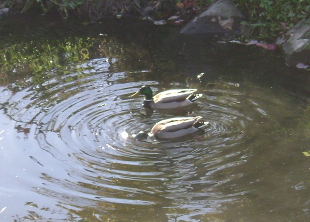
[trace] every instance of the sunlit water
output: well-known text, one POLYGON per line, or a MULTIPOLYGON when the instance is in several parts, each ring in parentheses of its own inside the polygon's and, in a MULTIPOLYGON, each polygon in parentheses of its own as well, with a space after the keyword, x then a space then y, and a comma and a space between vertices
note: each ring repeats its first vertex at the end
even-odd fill
POLYGON ((170 82, 171 77, 158 81, 148 75, 152 74, 151 67, 147 67, 143 70, 129 70, 117 68, 119 59, 106 57, 87 60, 81 64, 72 66, 72 73, 51 76, 40 85, 33 84, 31 78, 27 77, 22 81, 30 83, 20 87, 17 81, 1 87, 0 140, 1 161, 0 166, 1 183, 0 188, 0 221, 25 221, 29 220, 44 221, 152 221, 306 221, 309 216, 309 160, 302 152, 309 150, 309 131, 305 114, 306 104, 297 96, 279 87, 272 87, 252 81, 246 82, 232 75, 224 80, 219 78, 211 84, 197 81, 189 82, 184 79, 170 82), (148 131, 156 122, 165 118, 184 116, 201 116, 211 124, 203 134, 172 142, 141 142, 133 140, 132 135, 142 130, 148 131), (150 85, 156 93, 165 89, 197 87, 204 96, 186 112, 172 111, 162 112, 145 110, 141 105, 143 97, 129 97, 143 85, 150 85))

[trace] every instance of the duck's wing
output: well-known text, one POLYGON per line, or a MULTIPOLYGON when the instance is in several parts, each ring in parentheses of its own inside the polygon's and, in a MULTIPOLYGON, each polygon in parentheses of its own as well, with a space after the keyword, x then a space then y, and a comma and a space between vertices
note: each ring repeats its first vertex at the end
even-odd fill
POLYGON ((151 133, 154 135, 161 131, 166 132, 171 132, 189 128, 193 126, 195 122, 203 118, 199 116, 195 117, 180 117, 163 120, 159 122, 151 129, 151 133))
POLYGON ((197 92, 197 89, 172 89, 174 90, 169 90, 156 94, 153 99, 155 103, 161 102, 163 103, 176 102, 180 102, 186 100, 187 97, 193 93, 197 92))
POLYGON ((154 134, 154 138, 159 139, 175 139, 179 138, 196 133, 196 132, 200 130, 194 127, 189 127, 189 128, 177 130, 178 131, 165 132, 167 131, 159 131, 155 136, 154 134))

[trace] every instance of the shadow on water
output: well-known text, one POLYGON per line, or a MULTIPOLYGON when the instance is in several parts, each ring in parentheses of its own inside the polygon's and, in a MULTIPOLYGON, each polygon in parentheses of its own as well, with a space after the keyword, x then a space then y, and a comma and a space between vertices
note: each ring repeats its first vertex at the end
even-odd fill
MULTIPOLYGON (((303 96, 308 87, 303 84, 305 73, 285 67, 280 53, 232 44, 211 44, 202 38, 179 35, 179 27, 158 26, 138 21, 123 22, 105 21, 99 25, 91 24, 84 26, 69 22, 67 33, 63 22, 51 25, 34 30, 35 36, 28 35, 25 42, 13 38, 2 44, 0 100, 0 150, 2 158, 0 165, 1 184, 0 189, 1 200, 0 213, 1 220, 27 221, 31 220, 104 221, 306 221, 309 217, 309 159, 302 153, 308 150, 309 138, 309 107, 303 96), (142 130, 148 130, 159 120, 176 116, 180 113, 155 111, 151 113, 141 107, 142 98, 129 97, 143 85, 150 85, 156 92, 173 88, 197 88, 204 96, 184 116, 201 116, 212 124, 205 133, 181 141, 149 143, 136 141, 130 136, 142 130), (199 80, 195 77, 203 72, 199 80)), ((23 35, 21 31, 12 35, 17 38, 23 35)), ((22 27, 15 27, 21 30, 27 30, 22 27)))

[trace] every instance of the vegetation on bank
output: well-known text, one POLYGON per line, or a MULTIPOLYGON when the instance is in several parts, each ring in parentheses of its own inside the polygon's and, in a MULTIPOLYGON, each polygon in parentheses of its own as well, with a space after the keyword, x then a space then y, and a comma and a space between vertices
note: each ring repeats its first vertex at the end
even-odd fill
POLYGON ((274 40, 275 37, 282 34, 292 27, 301 20, 309 18, 310 12, 310 4, 309 0, 234 0, 234 1, 240 9, 247 19, 245 23, 248 26, 249 30, 248 36, 256 39, 267 40, 274 40))
MULTIPOLYGON (((24 12, 32 8, 40 8, 43 12, 47 12, 56 10, 62 18, 75 17, 80 17, 93 22, 108 16, 124 16, 128 15, 141 16, 149 15, 164 19, 165 17, 177 14, 189 14, 192 16, 207 9, 208 6, 217 0, 127 0, 7 0, 2 2, 0 8, 6 7, 10 7, 14 9, 13 11, 24 12)), ((272 40, 278 35, 290 28, 299 21, 310 16, 310 7, 309 0, 233 0, 246 17, 244 24, 248 27, 246 34, 246 38, 253 38, 261 40, 272 40)))

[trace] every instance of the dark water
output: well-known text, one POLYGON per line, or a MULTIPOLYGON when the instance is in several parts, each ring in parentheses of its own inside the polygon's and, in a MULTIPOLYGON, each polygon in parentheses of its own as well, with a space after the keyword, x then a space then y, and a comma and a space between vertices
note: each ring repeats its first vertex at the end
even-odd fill
POLYGON ((287 68, 280 53, 230 44, 211 44, 201 38, 187 37, 178 34, 178 27, 155 27, 151 25, 144 25, 136 32, 129 27, 142 25, 135 23, 130 26, 97 26, 82 34, 55 35, 48 30, 36 29, 37 35, 33 37, 28 33, 26 43, 11 43, 8 37, 8 44, 2 47, 7 59, 1 75, 0 100, 0 176, 0 221, 308 221, 310 203, 309 181, 310 159, 302 153, 309 150, 309 109, 301 81, 297 76, 306 75, 297 70, 287 68), (136 141, 130 136, 142 130, 149 130, 156 121, 180 115, 194 116, 199 115, 212 124, 204 134, 180 141, 153 143, 136 141), (155 92, 176 88, 197 88, 204 94, 189 113, 180 114, 175 112, 148 112, 141 107, 142 98, 129 97, 141 86, 149 84, 155 92), (204 76, 198 81, 196 76, 203 72, 204 76))

